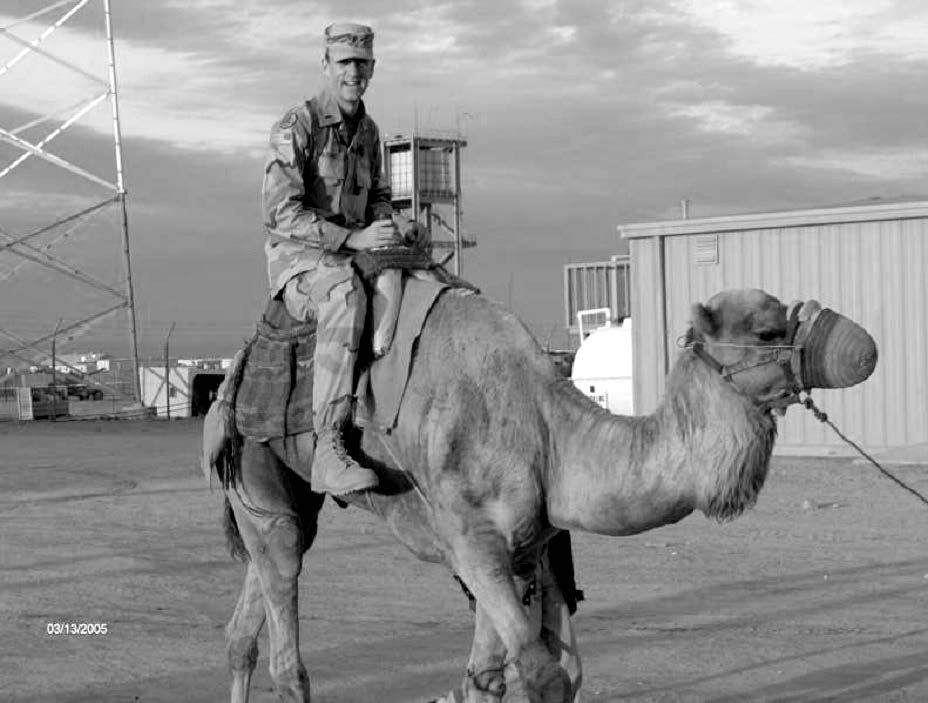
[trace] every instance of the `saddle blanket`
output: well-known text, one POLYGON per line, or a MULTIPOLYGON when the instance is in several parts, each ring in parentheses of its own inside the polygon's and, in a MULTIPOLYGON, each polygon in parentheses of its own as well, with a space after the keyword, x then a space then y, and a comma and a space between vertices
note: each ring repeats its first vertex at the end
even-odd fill
POLYGON ((268 303, 254 336, 245 346, 245 358, 232 402, 235 412, 236 427, 240 435, 259 440, 264 440, 307 432, 313 430, 312 395, 313 382, 312 375, 316 326, 315 321, 299 322, 289 315, 282 301, 271 299, 268 303))

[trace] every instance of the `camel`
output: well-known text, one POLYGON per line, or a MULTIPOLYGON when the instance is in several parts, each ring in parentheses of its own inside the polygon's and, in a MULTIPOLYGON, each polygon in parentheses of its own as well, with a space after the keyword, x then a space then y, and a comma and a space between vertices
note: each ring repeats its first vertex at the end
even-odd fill
MULTIPOLYGON (((568 703, 575 700, 581 679, 576 654, 558 660, 543 623, 559 619, 563 626, 557 635, 573 643, 556 585, 546 576, 545 545, 558 532, 580 530, 615 536, 631 535, 676 522, 697 510, 716 520, 730 520, 755 504, 766 477, 777 431, 776 417, 810 387, 846 387, 866 379, 876 363, 876 346, 862 327, 812 301, 788 306, 762 290, 727 290, 694 307, 685 343, 668 376, 661 405, 650 415, 618 417, 601 408, 560 375, 523 323, 506 308, 481 296, 446 293, 437 300, 423 328, 394 432, 386 434, 367 428, 360 438, 360 451, 380 468, 382 482, 376 491, 351 496, 350 504, 380 515, 398 539, 420 558, 449 566, 476 599, 475 638, 459 699, 472 703, 568 703), (545 585, 543 603, 524 606, 525 586, 540 576, 545 585)), ((257 636, 266 620, 269 627, 270 672, 282 701, 309 702, 310 682, 300 655, 297 596, 302 554, 312 546, 323 498, 286 467, 312 458, 287 438, 262 442, 243 440, 237 479, 225 489, 230 543, 249 560, 244 585, 227 631, 232 703, 245 703, 257 655, 257 636)))

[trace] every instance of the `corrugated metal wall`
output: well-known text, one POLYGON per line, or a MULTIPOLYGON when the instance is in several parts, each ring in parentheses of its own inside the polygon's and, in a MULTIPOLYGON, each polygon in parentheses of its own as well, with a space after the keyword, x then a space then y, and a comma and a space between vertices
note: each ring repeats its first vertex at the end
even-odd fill
MULTIPOLYGON (((848 436, 869 449, 914 445, 928 441, 928 218, 794 226, 753 230, 632 238, 630 244, 632 263, 632 317, 634 321, 635 391, 641 413, 652 411, 664 389, 664 343, 672 363, 678 351, 678 339, 687 328, 690 306, 726 288, 758 287, 786 301, 813 298, 862 324, 877 341, 880 357, 875 374, 863 384, 847 390, 814 390, 815 401, 848 436), (667 298, 660 290, 662 256, 667 298), (713 244, 717 245, 717 262, 713 262, 713 244), (663 323, 665 310, 667 318, 665 337, 663 323)), ((801 447, 817 453, 846 447, 836 435, 802 408, 791 408, 780 424, 780 448, 801 447)))

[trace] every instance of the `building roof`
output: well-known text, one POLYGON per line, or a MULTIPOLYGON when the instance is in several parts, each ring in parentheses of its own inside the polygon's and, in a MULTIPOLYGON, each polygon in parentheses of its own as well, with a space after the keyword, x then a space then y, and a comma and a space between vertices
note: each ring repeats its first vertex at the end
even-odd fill
POLYGON ((673 220, 642 223, 620 224, 617 229, 621 237, 630 239, 645 237, 702 234, 750 230, 903 219, 928 218, 928 199, 907 199, 896 199, 868 201, 864 203, 820 208, 673 220))

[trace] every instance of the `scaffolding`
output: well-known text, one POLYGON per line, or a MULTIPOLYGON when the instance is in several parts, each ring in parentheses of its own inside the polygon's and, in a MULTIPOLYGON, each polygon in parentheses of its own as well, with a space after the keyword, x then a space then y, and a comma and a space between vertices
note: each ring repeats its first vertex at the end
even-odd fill
POLYGON ((468 143, 460 136, 421 133, 417 131, 411 136, 395 136, 384 140, 383 145, 386 177, 392 188, 392 201, 395 208, 410 213, 410 217, 428 228, 432 236, 433 249, 452 249, 440 262, 445 263, 453 256, 455 275, 462 276, 463 265, 462 256, 464 249, 476 246, 476 240, 464 233, 462 221, 461 150, 468 143))
MULTIPOLYGON (((9 60, 0 54, 0 83, 28 59, 46 61, 93 87, 76 103, 66 107, 56 106, 43 114, 36 106, 41 103, 40 92, 49 88, 27 77, 28 93, 18 109, 31 115, 40 115, 14 126, 0 125, 0 141, 12 147, 18 155, 7 164, 0 163, 0 183, 6 183, 31 158, 52 166, 57 175, 66 174, 74 189, 74 202, 81 204, 70 212, 19 232, 0 219, 0 257, 15 261, 0 273, 0 282, 12 278, 26 265, 32 264, 78 284, 81 290, 102 293, 107 300, 101 307, 64 324, 60 319, 52 333, 31 339, 0 325, 0 336, 13 346, 0 349, 0 355, 42 366, 49 364, 45 346, 56 339, 73 340, 97 324, 122 310, 126 310, 130 351, 135 370, 139 367, 134 294, 132 282, 126 191, 124 175, 110 0, 58 0, 7 23, 0 30, 0 53, 12 45, 19 49, 9 60), (124 279, 122 289, 85 270, 56 251, 63 242, 75 240, 72 235, 99 225, 106 212, 115 212, 121 232, 120 253, 124 279), (80 149, 78 155, 66 158, 49 150, 50 144, 96 108, 109 102, 115 176, 106 179, 93 172, 93 166, 77 163, 97 160, 100 156, 80 149), (80 18, 85 26, 98 18, 102 20, 101 52, 105 51, 106 63, 105 75, 99 75, 81 66, 66 52, 56 53, 49 47, 65 25, 80 18), (76 184, 92 185, 90 196, 76 184), (32 39, 21 36, 22 32, 36 33, 32 39), (89 17, 91 10, 97 10, 97 17, 89 17)), ((138 373, 133 373, 135 402, 141 401, 138 373)), ((41 193, 35 193, 34 213, 44 211, 41 193)))

